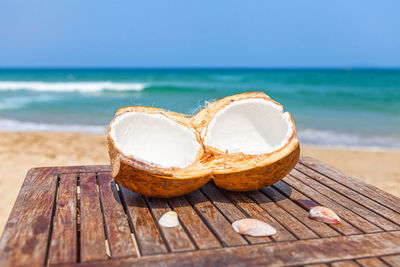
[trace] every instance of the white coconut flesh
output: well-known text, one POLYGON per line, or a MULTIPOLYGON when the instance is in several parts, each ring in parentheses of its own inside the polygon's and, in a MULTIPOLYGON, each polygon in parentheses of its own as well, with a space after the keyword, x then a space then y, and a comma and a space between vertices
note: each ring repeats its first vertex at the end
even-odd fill
POLYGON ((246 99, 233 102, 217 112, 204 132, 205 136, 204 140, 204 144, 218 149, 225 152, 232 153, 241 152, 245 154, 260 154, 271 153, 281 148, 288 143, 293 131, 293 124, 288 113, 283 111, 283 107, 265 99, 246 99))
POLYGON ((161 114, 151 114, 143 112, 127 112, 115 118, 112 124, 110 133, 116 147, 124 154, 141 161, 154 164, 164 168, 173 167, 184 168, 194 162, 199 151, 200 145, 197 140, 194 131, 172 120, 161 114))

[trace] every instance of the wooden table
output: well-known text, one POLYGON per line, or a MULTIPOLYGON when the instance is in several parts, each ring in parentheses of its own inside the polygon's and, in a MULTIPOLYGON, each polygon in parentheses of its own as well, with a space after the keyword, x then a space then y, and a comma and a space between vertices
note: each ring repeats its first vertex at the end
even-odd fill
POLYGON ((166 266, 272 265, 357 266, 400 266, 400 199, 309 157, 303 157, 292 173, 273 186, 247 193, 237 193, 220 190, 211 183, 186 196, 168 199, 147 198, 127 190, 113 181, 109 166, 90 166, 35 168, 28 172, 0 241, 0 266, 29 266, 60 265, 64 266, 157 265, 161 263, 166 266), (273 225, 278 231, 274 236, 258 238, 238 235, 230 226, 233 221, 248 217, 257 218, 273 225), (335 210, 344 221, 338 225, 329 225, 309 219, 307 210, 300 205, 299 200, 311 200, 335 210), (161 215, 171 209, 178 213, 181 224, 175 228, 161 228, 157 222, 161 215))

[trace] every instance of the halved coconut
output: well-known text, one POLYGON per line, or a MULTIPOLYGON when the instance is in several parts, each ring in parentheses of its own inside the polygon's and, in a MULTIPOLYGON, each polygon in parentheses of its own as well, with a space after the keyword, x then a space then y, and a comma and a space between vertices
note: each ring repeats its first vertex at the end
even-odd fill
POLYGON ((212 103, 191 118, 184 115, 150 107, 128 107, 120 109, 111 123, 108 132, 108 140, 113 176, 119 183, 136 192, 149 196, 168 197, 182 195, 195 190, 213 178, 218 186, 228 190, 243 191, 259 189, 272 184, 284 177, 295 165, 298 161, 300 150, 293 121, 289 113, 283 111, 283 107, 261 92, 255 92, 226 97, 212 103))
POLYGON ((239 191, 248 191, 263 188, 280 180, 292 170, 298 161, 300 154, 300 148, 293 120, 290 114, 284 111, 282 105, 274 101, 262 92, 251 92, 223 98, 210 104, 196 114, 193 118, 193 124, 196 130, 200 132, 206 155, 210 155, 214 159, 210 162, 213 170, 213 178, 217 186, 228 190, 239 191))
POLYGON ((126 107, 118 110, 108 129, 108 145, 112 168, 112 175, 116 181, 131 190, 147 196, 168 197, 186 194, 199 188, 211 179, 211 170, 203 169, 199 164, 199 159, 204 153, 203 147, 199 139, 198 134, 191 125, 191 120, 183 115, 151 107, 126 107))

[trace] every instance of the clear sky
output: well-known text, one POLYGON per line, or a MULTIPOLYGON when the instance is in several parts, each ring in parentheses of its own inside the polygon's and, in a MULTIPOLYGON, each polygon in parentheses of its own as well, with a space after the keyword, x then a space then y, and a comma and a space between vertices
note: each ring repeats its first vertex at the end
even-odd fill
POLYGON ((0 0, 0 67, 44 67, 48 66, 65 67, 400 67, 400 1, 341 0, 287 1, 203 0, 199 1, 187 0, 178 1, 170 0, 151 1, 119 0, 112 1, 66 0, 42 0, 36 1, 0 0))

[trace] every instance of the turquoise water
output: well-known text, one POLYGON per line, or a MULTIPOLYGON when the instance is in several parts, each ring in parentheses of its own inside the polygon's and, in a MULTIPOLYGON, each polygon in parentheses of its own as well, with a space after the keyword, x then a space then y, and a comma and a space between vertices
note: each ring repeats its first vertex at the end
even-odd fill
POLYGON ((293 115, 301 142, 315 144, 367 146, 400 147, 400 70, 274 70, 252 69, 84 69, 20 69, 16 70, 0 69, 0 130, 21 131, 34 130, 102 132, 119 106, 142 105, 160 107, 179 112, 193 114, 207 101, 233 94, 249 91, 263 91, 282 104, 293 115))

